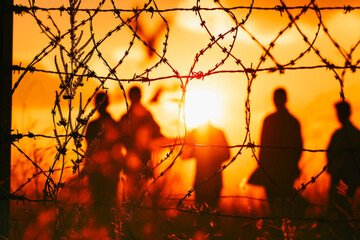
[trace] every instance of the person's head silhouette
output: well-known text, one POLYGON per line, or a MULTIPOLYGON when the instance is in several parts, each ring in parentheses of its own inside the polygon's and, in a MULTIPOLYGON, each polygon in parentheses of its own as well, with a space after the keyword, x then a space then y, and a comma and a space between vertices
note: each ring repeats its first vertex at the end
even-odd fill
POLYGON ((95 103, 97 107, 100 114, 106 113, 106 109, 109 104, 108 97, 106 92, 98 92, 96 95, 95 99, 95 103))
POLYGON ((129 98, 133 105, 134 104, 139 103, 141 99, 141 91, 139 87, 135 86, 133 87, 129 90, 129 98))
POLYGON ((350 105, 349 103, 345 101, 342 101, 337 103, 336 102, 335 107, 337 111, 337 114, 339 122, 343 125, 350 121, 349 120, 351 114, 351 110, 350 105))
POLYGON ((287 97, 286 92, 283 88, 279 88, 274 91, 273 101, 274 100, 275 105, 278 110, 283 109, 285 108, 285 104, 287 100, 287 97))

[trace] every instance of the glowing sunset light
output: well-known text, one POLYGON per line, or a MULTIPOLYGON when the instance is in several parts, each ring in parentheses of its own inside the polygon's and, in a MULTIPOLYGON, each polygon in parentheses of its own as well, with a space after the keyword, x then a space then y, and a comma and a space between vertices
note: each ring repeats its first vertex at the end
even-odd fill
POLYGON ((189 90, 186 95, 185 104, 185 113, 186 123, 188 127, 193 128, 210 120, 213 123, 217 123, 220 119, 222 113, 221 108, 221 99, 218 93, 208 89, 198 89, 194 90, 189 90))

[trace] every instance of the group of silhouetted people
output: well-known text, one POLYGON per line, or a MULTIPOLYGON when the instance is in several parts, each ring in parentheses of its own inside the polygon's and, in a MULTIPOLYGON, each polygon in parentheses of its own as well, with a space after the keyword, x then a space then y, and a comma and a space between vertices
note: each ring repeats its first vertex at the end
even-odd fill
MULTIPOLYGON (((305 200, 300 196, 294 197, 296 193, 293 186, 294 182, 299 176, 300 172, 298 166, 303 147, 300 125, 297 119, 289 113, 285 105, 287 100, 286 92, 283 88, 275 89, 274 96, 274 103, 276 107, 276 112, 266 117, 263 124, 260 143, 261 147, 259 152, 258 161, 259 166, 249 179, 249 183, 262 186, 265 188, 271 214, 277 217, 289 214, 294 215, 298 217, 303 215, 306 205, 305 200)), ((351 123, 350 119, 351 111, 349 103, 345 101, 339 101, 335 106, 337 113, 338 119, 342 126, 340 129, 336 130, 332 137, 329 145, 327 149, 327 171, 331 177, 328 211, 330 218, 340 220, 351 219, 354 211, 352 204, 356 190, 360 185, 360 131, 351 123)), ((332 229, 333 237, 340 239, 351 239, 354 229, 347 222, 332 224, 332 229)))
POLYGON ((104 92, 100 92, 96 95, 95 100, 96 108, 99 114, 97 119, 89 123, 86 132, 86 139, 88 143, 87 158, 85 168, 92 200, 91 208, 93 212, 96 226, 105 227, 113 239, 114 237, 114 230, 113 225, 115 221, 115 213, 118 191, 119 175, 122 170, 126 177, 123 191, 126 195, 128 199, 135 199, 142 189, 142 183, 152 177, 152 172, 149 165, 151 154, 150 144, 153 139, 162 137, 160 128, 153 118, 151 114, 141 103, 141 90, 137 87, 132 87, 129 92, 129 97, 131 104, 127 113, 122 116, 119 122, 115 122, 106 109, 109 104, 108 95, 104 92))
MULTIPOLYGON (((106 110, 109 103, 107 94, 103 92, 97 94, 95 100, 99 118, 89 123, 86 133, 86 137, 88 144, 86 170, 93 202, 92 208, 97 224, 105 227, 112 233, 111 221, 117 198, 119 174, 122 170, 126 177, 125 191, 130 198, 137 198, 143 183, 153 177, 151 166, 151 146, 154 139, 163 138, 160 129, 149 110, 141 104, 141 89, 133 86, 129 91, 130 107, 117 123, 106 110)), ((287 96, 286 92, 282 87, 274 91, 274 103, 276 107, 276 112, 266 117, 262 128, 259 154, 256 158, 259 166, 248 180, 250 184, 263 186, 266 193, 271 215, 279 217, 288 214, 299 214, 304 213, 305 200, 300 197, 302 203, 294 208, 289 205, 296 203, 292 198, 295 194, 294 181, 301 175, 298 165, 303 149, 303 143, 299 121, 286 108, 287 96)), ((360 131, 353 126, 349 119, 351 112, 348 102, 342 101, 336 104, 337 115, 342 127, 333 134, 327 152, 328 162, 327 169, 331 177, 331 182, 329 196, 329 204, 332 216, 341 218, 344 213, 352 210, 351 200, 354 196, 356 188, 360 186, 360 131), (343 191, 339 194, 339 182, 343 191)), ((186 138, 187 145, 182 154, 183 159, 196 158, 195 195, 195 202, 198 208, 208 208, 213 211, 219 207, 220 192, 223 186, 221 169, 224 162, 229 159, 230 153, 225 133, 208 122, 190 132, 186 138)), ((209 219, 199 218, 197 223, 199 227, 204 227, 209 219)))

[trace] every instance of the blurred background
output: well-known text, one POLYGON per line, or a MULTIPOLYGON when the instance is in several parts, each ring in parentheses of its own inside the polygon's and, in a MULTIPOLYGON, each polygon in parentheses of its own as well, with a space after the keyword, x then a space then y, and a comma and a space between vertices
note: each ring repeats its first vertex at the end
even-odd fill
MULTIPOLYGON (((133 32, 126 26, 122 26, 119 31, 113 31, 121 22, 117 15, 110 11, 98 12, 91 22, 87 22, 76 31, 77 37, 82 33, 81 46, 93 35, 93 40, 101 42, 97 49, 110 67, 114 67, 126 56, 116 70, 116 74, 126 91, 133 85, 139 86, 143 93, 142 103, 150 110, 165 136, 172 139, 183 137, 185 133, 185 122, 188 131, 209 120, 217 127, 223 130, 230 145, 243 144, 246 134, 245 104, 249 96, 251 117, 250 122, 250 141, 259 144, 260 134, 263 119, 275 110, 272 99, 273 91, 279 87, 284 87, 288 94, 287 108, 300 122, 305 149, 326 149, 333 133, 340 125, 337 120, 334 104, 340 100, 341 87, 334 72, 343 80, 345 99, 353 106, 351 119, 355 126, 360 127, 360 93, 359 71, 338 68, 330 69, 325 66, 323 59, 336 66, 358 65, 360 56, 359 48, 355 48, 360 38, 360 13, 358 9, 347 12, 342 7, 357 4, 357 1, 314 1, 318 7, 340 7, 336 9, 321 9, 321 16, 311 9, 302 14, 294 25, 288 28, 289 15, 285 10, 261 9, 255 7, 273 8, 282 4, 278 1, 255 0, 250 15, 249 8, 235 8, 231 9, 238 23, 247 18, 244 25, 229 33, 236 25, 230 14, 223 10, 195 12, 191 9, 198 3, 193 0, 182 0, 174 1, 158 0, 149 5, 154 9, 174 9, 161 12, 144 11, 130 25, 137 29, 137 34, 148 46, 137 38, 133 39, 133 32), (225 35, 217 42, 232 52, 230 57, 215 43, 210 49, 211 35, 217 37, 221 34, 225 35), (258 72, 249 87, 250 75, 243 72, 244 68, 265 69, 258 72), (272 42, 271 57, 267 56, 261 61, 264 51, 263 47, 268 48, 272 42), (157 64, 161 58, 165 46, 167 63, 157 64), (313 48, 309 48, 300 32, 307 36, 308 41, 313 43, 313 48), (276 63, 290 67, 280 72, 276 63), (185 92, 185 119, 182 98, 185 92), (140 76, 154 80, 142 82, 140 76), (155 49, 156 53, 149 50, 149 46, 155 49), (204 49, 204 54, 197 56, 204 49), (224 59, 224 63, 216 67, 224 59), (106 37, 112 31, 111 37, 106 37)), ((60 83, 59 75, 45 71, 57 72, 55 60, 62 71, 66 68, 70 72, 70 64, 64 67, 61 58, 69 59, 69 55, 61 56, 58 46, 33 66, 41 71, 27 72, 13 94, 13 116, 12 129, 21 133, 29 132, 54 136, 53 110, 60 83)), ((66 33, 70 27, 68 11, 37 11, 33 14, 14 14, 13 64, 26 67, 51 41, 36 22, 40 21, 54 33, 66 33)), ((247 184, 247 180, 257 165, 250 148, 244 148, 238 156, 239 148, 231 148, 231 156, 237 159, 223 171, 224 186, 221 195, 265 198, 264 189, 247 184)), ((196 162, 177 159, 175 165, 166 173, 164 195, 182 198, 193 185, 196 162)), ((21 139, 17 144, 24 152, 46 170, 52 164, 57 151, 55 139, 38 137, 21 139)), ((323 169, 326 163, 326 152, 303 152, 299 165, 301 174, 295 186, 308 182, 323 169)), ((123 92, 113 75, 103 84, 109 95, 109 110, 113 118, 118 121, 126 111, 126 103, 123 92)), ((12 190, 16 189, 37 171, 18 150, 12 149, 12 190)), ((261 201, 244 198, 224 198, 220 201, 224 211, 236 209, 243 214, 262 214, 261 201)), ((326 205, 330 177, 324 173, 302 193, 311 203, 326 205)), ((85 106, 100 83, 99 79, 91 77, 83 79, 84 86, 79 87, 72 103, 73 120, 80 108, 85 106)), ((107 78, 110 69, 95 52, 88 63, 88 67, 98 76, 107 78)), ((117 8, 131 10, 144 8, 145 1, 114 1, 117 8)), ((44 177, 38 177, 20 191, 40 194, 44 177)), ((68 0, 55 1, 37 0, 34 5, 46 8, 68 6, 68 0)), ((239 6, 250 7, 251 1, 221 0, 221 4, 227 8, 239 6)), ((79 8, 96 9, 98 1, 82 1, 79 8)), ((283 1, 288 7, 309 5, 310 1, 283 1)), ((201 8, 216 8, 221 6, 211 1, 200 1, 201 8)), ((79 11, 76 16, 77 24, 90 16, 86 11, 79 11)), ((60 100, 64 117, 69 115, 68 101, 60 100)), ((119 14, 125 20, 134 15, 134 11, 124 11, 119 14)), ((70 166, 74 153, 70 151, 66 157, 66 166, 70 166)), ((60 43, 70 49, 69 33, 60 43)), ((95 105, 91 99, 84 110, 88 114, 95 105)), ((106 1, 101 9, 113 9, 112 1, 106 1)), ((155 159, 163 158, 167 150, 155 152, 155 159)), ((293 16, 298 15, 303 9, 295 8, 288 11, 293 16)), ((19 79, 23 71, 14 71, 13 83, 19 79)), ((72 179, 71 169, 64 173, 64 179, 72 179)), ((16 0, 14 4, 29 5, 28 1, 16 0)), ((82 51, 87 52, 94 46, 91 42, 82 51)), ((86 150, 85 143, 81 149, 86 150)))

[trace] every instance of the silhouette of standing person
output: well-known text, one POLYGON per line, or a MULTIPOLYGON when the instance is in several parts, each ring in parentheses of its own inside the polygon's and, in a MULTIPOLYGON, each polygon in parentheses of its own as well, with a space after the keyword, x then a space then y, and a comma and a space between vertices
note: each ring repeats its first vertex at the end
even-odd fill
MULTIPOLYGON (((356 190, 360 185, 360 131, 350 122, 351 109, 349 103, 342 101, 335 104, 338 119, 342 126, 341 128, 336 130, 332 136, 327 150, 328 168, 327 170, 331 177, 331 181, 329 193, 329 210, 331 217, 345 219, 347 218, 346 214, 352 215, 352 210, 351 201, 353 200, 356 190), (338 185, 340 191, 337 190, 338 185)), ((349 224, 334 224, 333 227, 335 234, 340 234, 339 238, 350 239, 353 231, 349 224)))
POLYGON ((149 166, 151 158, 151 146, 152 140, 162 137, 159 125, 157 124, 149 110, 141 103, 142 94, 140 88, 136 86, 129 89, 128 94, 131 104, 127 113, 122 116, 119 122, 121 137, 123 143, 127 151, 127 168, 125 172, 128 178, 127 183, 128 192, 133 195, 136 195, 135 190, 141 188, 141 184, 142 180, 147 180, 153 176, 149 166))
POLYGON ((286 199, 290 198, 294 193, 293 186, 294 180, 299 177, 300 172, 298 168, 298 164, 302 151, 302 141, 300 125, 297 119, 289 113, 286 107, 287 97, 286 91, 282 88, 278 88, 274 92, 273 98, 276 109, 275 113, 271 114, 264 119, 261 135, 261 147, 259 153, 259 166, 249 179, 249 183, 262 186, 265 188, 266 193, 270 209, 272 215, 282 215, 286 209, 286 199))
MULTIPOLYGON (((127 113, 123 115, 118 123, 121 135, 121 141, 126 149, 126 162, 124 170, 125 178, 123 182, 124 192, 124 196, 127 201, 136 202, 142 201, 144 196, 144 187, 147 186, 147 182, 153 177, 152 166, 152 154, 154 142, 156 139, 163 138, 163 135, 161 134, 160 127, 154 119, 150 111, 141 103, 142 93, 140 87, 134 86, 129 89, 128 94, 130 101, 130 106, 127 113)), ((156 236, 157 227, 157 207, 159 190, 155 187, 146 190, 149 195, 153 209, 153 214, 150 221, 150 235, 156 236)), ((142 228, 146 223, 148 216, 143 215, 135 221, 128 222, 124 225, 128 229, 135 228, 132 230, 128 230, 135 232, 142 228)))
POLYGON ((121 167, 121 159, 118 159, 117 155, 118 148, 116 144, 120 136, 118 131, 116 122, 112 118, 106 109, 109 104, 107 93, 103 92, 99 92, 95 97, 95 102, 99 116, 97 119, 90 122, 87 127, 86 134, 86 139, 88 144, 87 157, 85 165, 85 173, 88 178, 88 182, 91 195, 93 201, 91 206, 95 219, 96 226, 101 227, 105 227, 111 236, 115 236, 111 222, 113 222, 114 216, 111 209, 116 206, 117 196, 117 187, 119 179, 119 174, 121 167))
MULTIPOLYGON (((216 172, 220 170, 223 162, 229 159, 230 153, 225 135, 223 131, 213 126, 209 120, 208 122, 192 130, 188 136, 187 142, 195 144, 205 145, 202 147, 187 147, 182 156, 183 159, 190 158, 196 158, 196 169, 194 187, 195 185, 195 202, 198 208, 210 208, 210 210, 217 210, 219 203, 220 194, 223 184, 221 172, 213 176, 216 172), (204 181, 211 177, 211 179, 205 182, 204 181)), ((205 225, 209 224, 209 220, 207 216, 199 216, 197 226, 198 228, 206 227, 205 225)))

